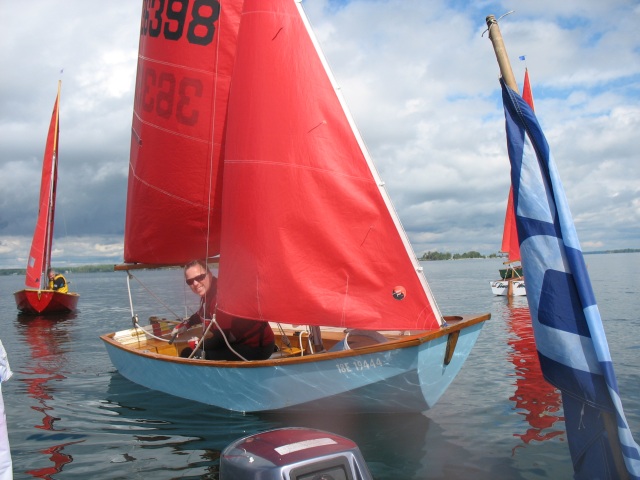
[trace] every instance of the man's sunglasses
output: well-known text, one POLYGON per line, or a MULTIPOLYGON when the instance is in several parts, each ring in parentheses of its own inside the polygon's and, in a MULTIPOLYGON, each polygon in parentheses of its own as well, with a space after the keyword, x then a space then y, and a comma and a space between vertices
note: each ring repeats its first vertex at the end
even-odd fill
POLYGON ((186 284, 190 286, 193 285, 194 282, 202 283, 205 279, 207 275, 206 272, 195 277, 186 279, 186 284))

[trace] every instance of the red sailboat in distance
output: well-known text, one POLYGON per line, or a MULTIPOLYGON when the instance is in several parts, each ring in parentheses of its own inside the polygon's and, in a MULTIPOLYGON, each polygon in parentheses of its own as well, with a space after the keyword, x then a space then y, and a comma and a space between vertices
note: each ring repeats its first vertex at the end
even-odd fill
POLYGON ((77 293, 56 290, 50 289, 47 274, 51 266, 51 255, 54 225, 54 220, 58 166, 59 107, 61 83, 59 80, 57 95, 52 114, 43 160, 38 217, 33 237, 26 271, 25 284, 26 288, 14 293, 17 307, 22 313, 33 314, 40 314, 70 312, 75 310, 79 297, 77 293))
MULTIPOLYGON (((526 295, 525 282, 522 267, 520 263, 520 250, 515 215, 513 197, 513 188, 510 187, 504 225, 502 245, 501 252, 506 254, 507 260, 504 262, 505 268, 499 270, 501 279, 491 282, 492 291, 495 295, 504 296, 522 296, 526 295)), ((529 79, 528 70, 525 68, 525 73, 522 98, 534 109, 533 97, 529 79)))

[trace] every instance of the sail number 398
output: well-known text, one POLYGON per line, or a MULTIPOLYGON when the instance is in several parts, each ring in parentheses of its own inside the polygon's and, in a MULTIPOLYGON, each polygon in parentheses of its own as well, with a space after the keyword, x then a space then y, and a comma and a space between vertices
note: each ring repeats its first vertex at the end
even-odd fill
POLYGON ((156 38, 162 36, 168 40, 180 40, 186 32, 186 39, 190 44, 207 45, 213 41, 215 30, 215 23, 220 17, 220 5, 218 0, 144 0, 140 34, 156 38))

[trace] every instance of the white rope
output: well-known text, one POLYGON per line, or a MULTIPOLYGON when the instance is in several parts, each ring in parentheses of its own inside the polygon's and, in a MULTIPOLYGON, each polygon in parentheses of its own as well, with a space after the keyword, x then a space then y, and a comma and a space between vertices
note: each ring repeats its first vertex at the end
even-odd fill
POLYGON ((504 14, 497 19, 494 19, 494 20, 488 28, 482 33, 481 37, 483 37, 485 33, 489 32, 490 34, 490 29, 493 24, 495 24, 504 17, 511 14, 515 12, 515 9, 504 14))

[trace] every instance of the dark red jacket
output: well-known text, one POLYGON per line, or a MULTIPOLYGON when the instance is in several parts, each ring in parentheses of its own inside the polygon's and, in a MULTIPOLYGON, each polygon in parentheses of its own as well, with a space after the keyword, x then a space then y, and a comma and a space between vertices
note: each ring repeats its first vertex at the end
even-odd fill
MULTIPOLYGON (((205 312, 204 300, 201 303, 200 308, 197 313, 191 316, 189 320, 189 326, 195 325, 202 322, 204 316, 204 319, 211 319, 214 311, 216 314, 216 321, 219 327, 224 333, 228 341, 231 345, 238 344, 244 344, 251 347, 259 347, 267 345, 274 341, 274 334, 271 327, 268 322, 246 319, 232 316, 220 311, 216 311, 216 306, 217 300, 215 292, 207 297, 207 307, 205 312)), ((213 349, 224 348, 226 345, 223 337, 219 329, 215 325, 211 327, 210 332, 213 333, 213 337, 206 340, 206 345, 208 349, 213 349)))

